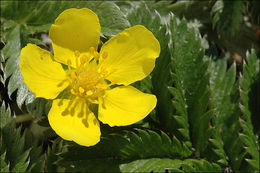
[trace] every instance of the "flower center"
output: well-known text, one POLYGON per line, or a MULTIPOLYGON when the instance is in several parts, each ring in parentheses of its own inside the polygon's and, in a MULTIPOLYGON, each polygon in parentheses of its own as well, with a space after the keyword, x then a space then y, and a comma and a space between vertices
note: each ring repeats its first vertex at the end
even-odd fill
MULTIPOLYGON (((105 90, 112 85, 112 83, 105 79, 111 73, 100 67, 99 60, 100 55, 92 46, 87 53, 80 54, 80 52, 76 51, 75 50, 76 68, 72 68, 71 65, 71 60, 68 60, 67 65, 68 63, 69 75, 69 80, 71 89, 70 90, 71 93, 76 96, 87 99, 90 103, 98 104, 98 98, 100 97, 104 97, 105 95, 105 90)), ((102 57, 103 59, 107 57, 107 53, 104 53, 102 57)))

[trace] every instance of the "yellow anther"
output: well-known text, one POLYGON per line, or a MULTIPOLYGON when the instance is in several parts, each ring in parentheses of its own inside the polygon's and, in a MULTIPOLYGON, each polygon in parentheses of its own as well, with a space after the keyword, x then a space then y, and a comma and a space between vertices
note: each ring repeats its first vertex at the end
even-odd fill
POLYGON ((95 104, 99 104, 98 100, 91 99, 87 99, 92 103, 95 104))
POLYGON ((103 89, 105 89, 109 87, 109 85, 105 84, 100 84, 100 83, 96 85, 96 88, 103 89))
POLYGON ((80 56, 80 52, 76 50, 75 52, 74 50, 74 53, 75 57, 79 57, 80 56))
POLYGON ((87 57, 84 55, 80 57, 80 62, 81 64, 85 64, 86 60, 87 62, 87 57))
POLYGON ((68 67, 72 66, 71 65, 71 60, 69 59, 68 58, 67 63, 68 67))
POLYGON ((76 95, 76 93, 74 89, 71 89, 70 92, 74 95, 76 95))
POLYGON ((104 93, 102 97, 104 98, 107 97, 107 93, 104 93))
POLYGON ((79 87, 79 91, 80 93, 84 93, 85 90, 81 87, 79 87))
POLYGON ((102 58, 105 59, 108 57, 108 54, 105 50, 102 55, 102 58))
POLYGON ((100 55, 99 53, 95 51, 94 53, 94 57, 97 59, 99 59, 100 55))
POLYGON ((69 83, 72 84, 73 82, 74 81, 70 78, 68 78, 69 83))
POLYGON ((90 90, 85 93, 90 96, 91 95, 93 95, 93 92, 90 90))
POLYGON ((94 47, 90 47, 89 49, 89 53, 92 55, 94 55, 95 49, 94 47))
POLYGON ((71 72, 71 77, 73 78, 77 78, 76 72, 71 72))

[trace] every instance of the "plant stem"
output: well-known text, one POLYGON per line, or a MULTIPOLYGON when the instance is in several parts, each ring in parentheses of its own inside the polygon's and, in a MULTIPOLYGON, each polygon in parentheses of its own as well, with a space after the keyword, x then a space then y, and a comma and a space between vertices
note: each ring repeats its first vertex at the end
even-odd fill
POLYGON ((22 114, 24 115, 16 116, 16 123, 20 123, 33 120, 34 118, 35 120, 35 115, 33 114, 22 114))

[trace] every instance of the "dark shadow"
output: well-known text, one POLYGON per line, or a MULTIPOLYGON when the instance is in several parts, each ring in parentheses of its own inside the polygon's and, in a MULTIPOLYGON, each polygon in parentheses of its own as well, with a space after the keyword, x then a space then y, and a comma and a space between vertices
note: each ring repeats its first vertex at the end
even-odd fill
MULTIPOLYGON (((251 118, 253 126, 254 133, 259 136, 260 134, 260 73, 258 73, 255 77, 255 82, 251 85, 251 89, 249 93, 248 92, 249 102, 249 109, 251 113, 251 118)), ((258 138, 258 142, 260 143, 260 138, 258 138)))

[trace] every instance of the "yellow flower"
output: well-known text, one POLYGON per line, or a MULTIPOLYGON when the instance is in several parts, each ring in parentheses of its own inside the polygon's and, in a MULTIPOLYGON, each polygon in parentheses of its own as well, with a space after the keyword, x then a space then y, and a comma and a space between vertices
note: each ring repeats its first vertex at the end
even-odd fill
POLYGON ((132 83, 140 80, 146 77, 153 69, 155 65, 155 59, 160 55, 160 47, 159 43, 152 33, 143 26, 139 25, 129 28, 120 33, 105 43, 99 52, 97 52, 100 36, 100 25, 98 17, 94 12, 86 8, 82 9, 68 9, 61 13, 50 28, 49 36, 52 41, 54 55, 47 51, 33 44, 29 44, 21 50, 20 63, 20 69, 25 82, 31 91, 38 97, 42 97, 48 99, 54 99, 48 117, 50 125, 56 133, 64 139, 76 142, 81 145, 88 146, 94 145, 99 142, 101 133, 98 120, 111 126, 126 126, 137 122, 143 119, 153 110, 156 105, 157 100, 154 95, 143 93, 129 85, 132 83), (98 104, 98 113, 97 118, 89 107, 93 104, 98 104), (65 89, 69 91, 70 96, 66 98, 56 97, 65 89))

